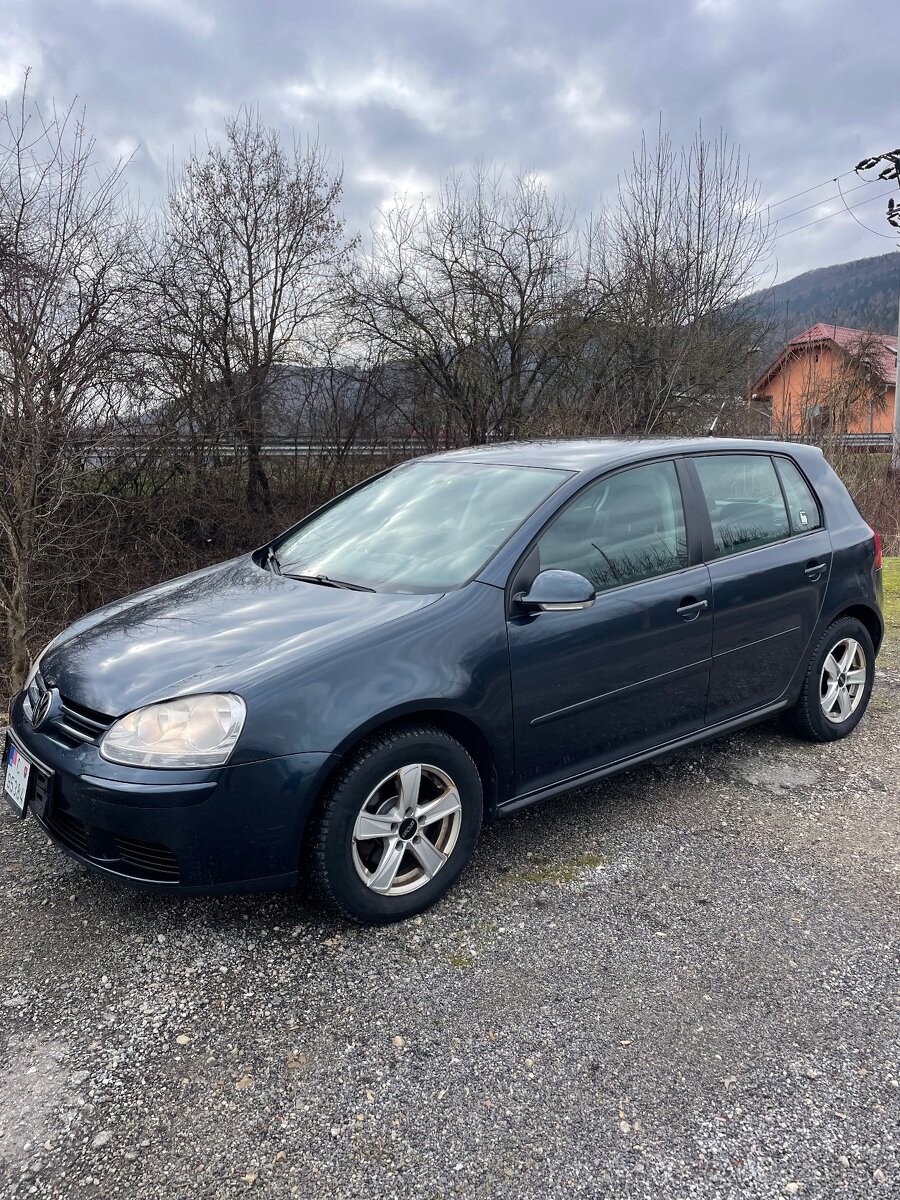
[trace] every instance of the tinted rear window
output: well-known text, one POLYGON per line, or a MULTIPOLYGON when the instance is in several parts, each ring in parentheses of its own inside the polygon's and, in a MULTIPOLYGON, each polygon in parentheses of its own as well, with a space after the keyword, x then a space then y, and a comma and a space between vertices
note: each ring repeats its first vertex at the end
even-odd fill
POLYGON ((694 460, 710 515, 716 556, 724 556, 755 548, 788 537, 790 529, 781 488, 771 459, 764 455, 729 455, 698 456, 694 460))
POLYGON ((792 530, 796 533, 802 533, 821 526, 821 518, 819 507, 812 491, 797 467, 789 459, 775 458, 776 465, 785 493, 792 530))

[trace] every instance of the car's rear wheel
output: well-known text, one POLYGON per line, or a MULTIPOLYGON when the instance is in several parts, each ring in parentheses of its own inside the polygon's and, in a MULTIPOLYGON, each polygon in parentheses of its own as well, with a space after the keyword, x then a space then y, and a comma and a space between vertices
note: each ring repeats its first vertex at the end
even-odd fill
POLYGON ((804 737, 821 742, 842 738, 851 732, 862 718, 868 704, 874 679, 874 647, 869 632, 860 621, 852 617, 843 617, 832 623, 825 632, 812 655, 797 704, 788 715, 792 727, 804 737))
POLYGON ((309 848, 312 872, 320 894, 348 917, 363 923, 386 923, 407 918, 431 906, 452 886, 471 858, 481 825, 483 801, 481 779, 473 759, 459 742, 436 727, 421 725, 390 730, 364 741, 351 755, 330 786, 313 825, 309 848))

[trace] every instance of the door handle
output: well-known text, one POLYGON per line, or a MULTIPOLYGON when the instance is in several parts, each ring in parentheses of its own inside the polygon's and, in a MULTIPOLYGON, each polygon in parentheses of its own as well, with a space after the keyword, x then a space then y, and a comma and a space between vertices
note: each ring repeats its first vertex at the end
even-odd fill
POLYGON ((809 579, 813 581, 818 580, 827 568, 827 564, 823 562, 818 563, 812 562, 807 564, 804 572, 809 579))
POLYGON ((687 621, 696 620, 700 615, 701 611, 708 607, 708 602, 706 599, 694 601, 690 597, 686 597, 682 603, 676 610, 677 614, 687 621))

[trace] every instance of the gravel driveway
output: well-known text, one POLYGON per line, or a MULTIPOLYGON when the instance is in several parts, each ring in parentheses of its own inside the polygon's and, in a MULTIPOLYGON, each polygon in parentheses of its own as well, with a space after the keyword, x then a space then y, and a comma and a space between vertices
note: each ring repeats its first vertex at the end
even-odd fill
POLYGON ((897 1008, 900 869, 900 667, 882 668, 870 713, 851 739, 825 749, 795 742, 770 723, 498 823, 486 833, 474 868, 440 907, 406 925, 372 932, 323 919, 296 895, 174 900, 127 891, 93 878, 48 845, 34 822, 0 816, 0 978, 0 1195, 50 1197, 467 1197, 876 1197, 900 1196, 900 1021, 897 1008))

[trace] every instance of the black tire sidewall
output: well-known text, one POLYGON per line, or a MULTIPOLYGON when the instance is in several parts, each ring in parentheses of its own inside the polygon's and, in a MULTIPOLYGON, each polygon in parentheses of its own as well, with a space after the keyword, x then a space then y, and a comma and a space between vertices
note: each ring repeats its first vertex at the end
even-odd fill
POLYGON ((874 681, 875 653, 871 637, 865 626, 854 617, 845 617, 836 621, 826 630, 817 647, 810 664, 799 703, 811 733, 820 741, 839 740, 852 732, 866 712, 874 681), (848 637, 855 639, 862 646, 866 659, 867 675, 862 698, 854 712, 842 723, 831 723, 823 712, 819 693, 821 672, 826 658, 836 644, 848 637))
POLYGON ((454 884, 472 857, 481 827, 483 811, 483 788, 476 764, 462 745, 442 731, 426 727, 381 735, 362 745, 336 778, 324 802, 315 837, 316 870, 323 889, 334 905, 353 920, 369 923, 386 923, 407 918, 429 908, 454 884), (352 857, 352 831, 361 807, 374 788, 393 771, 412 762, 428 764, 447 772, 458 788, 462 812, 459 837, 447 862, 430 882, 412 892, 390 898, 371 891, 359 877, 352 857))

